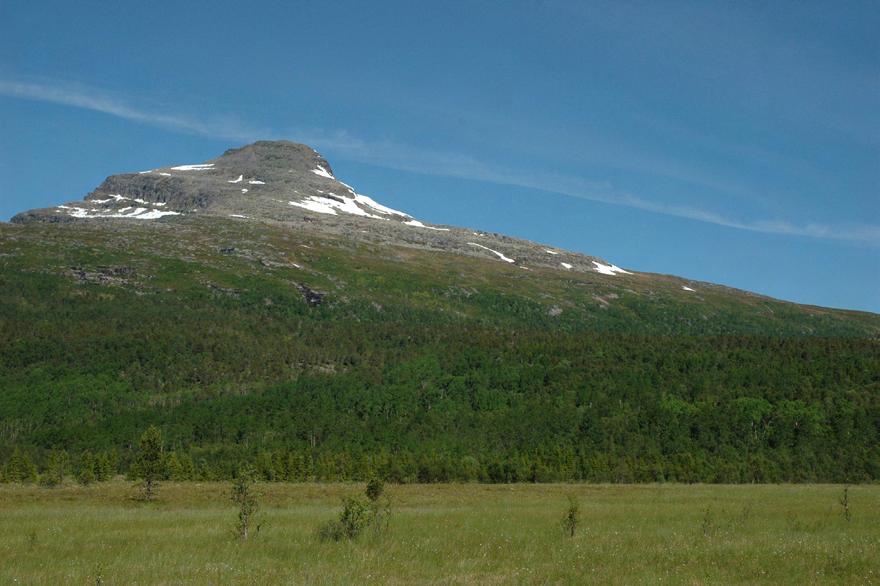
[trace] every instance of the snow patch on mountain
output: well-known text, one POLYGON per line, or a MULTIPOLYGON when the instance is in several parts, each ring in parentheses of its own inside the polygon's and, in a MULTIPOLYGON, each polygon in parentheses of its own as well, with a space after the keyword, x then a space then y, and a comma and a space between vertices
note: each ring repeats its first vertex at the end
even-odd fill
POLYGON ((327 203, 329 201, 312 196, 299 202, 293 201, 288 201, 289 205, 299 207, 313 212, 330 215, 337 215, 336 210, 327 203))
POLYGON ((117 210, 100 210, 78 207, 63 206, 57 206, 59 211, 64 210, 72 217, 79 218, 129 218, 143 220, 156 219, 170 215, 179 215, 179 212, 165 211, 140 207, 135 208, 133 212, 125 213, 133 207, 128 207, 117 210))
POLYGON ((197 164, 183 165, 171 167, 172 170, 182 171, 205 170, 210 170, 214 168, 214 163, 207 163, 203 164, 197 164))
POLYGON ((597 261, 592 261, 595 266, 595 270, 600 273, 605 275, 614 276, 618 274, 632 274, 632 273, 614 265, 613 264, 609 265, 604 264, 597 261))
POLYGON ((330 193, 329 195, 340 197, 341 201, 327 197, 311 196, 299 202, 293 201, 287 202, 291 205, 319 213, 330 215, 337 215, 337 210, 349 214, 376 219, 387 219, 367 212, 358 206, 353 199, 346 198, 330 193))
POLYGON ((502 260, 509 263, 514 263, 515 259, 510 258, 499 252, 477 243, 468 242, 467 244, 481 248, 491 252, 496 255, 502 260))
POLYGON ((148 212, 138 215, 136 219, 155 219, 160 218, 164 216, 171 215, 180 215, 179 212, 170 211, 154 210, 149 210, 148 212))
POLYGON ((354 198, 357 202, 372 208, 381 213, 388 214, 397 215, 409 218, 413 217, 408 214, 383 205, 377 202, 368 196, 355 193, 354 198))
POLYGON ((322 177, 330 179, 335 180, 335 177, 326 169, 320 165, 316 165, 316 169, 311 170, 311 172, 322 177))
POLYGON ((430 226, 426 225, 420 221, 416 220, 412 220, 403 222, 405 225, 438 231, 449 231, 449 228, 442 228, 430 226))

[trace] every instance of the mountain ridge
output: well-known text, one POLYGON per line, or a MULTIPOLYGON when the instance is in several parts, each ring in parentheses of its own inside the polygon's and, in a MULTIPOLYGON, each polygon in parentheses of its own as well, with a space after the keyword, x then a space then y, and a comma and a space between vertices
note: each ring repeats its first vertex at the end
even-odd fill
POLYGON ((307 223, 333 233, 351 233, 356 230, 369 231, 384 241, 490 258, 528 268, 527 264, 559 267, 567 270, 600 272, 607 275, 626 274, 624 270, 603 259, 504 235, 465 228, 432 224, 413 218, 410 214, 384 206, 334 177, 331 164, 312 147, 288 141, 258 141, 252 144, 226 150, 222 156, 201 163, 178 165, 110 176, 82 200, 53 207, 26 211, 14 216, 10 222, 22 224, 37 222, 62 223, 80 220, 153 220, 193 214, 233 217, 238 219, 272 221, 298 228, 307 223), (388 222, 383 227, 374 220, 388 222))
MULTIPOLYGON (((81 200, 16 214, 10 221, 19 224, 40 222, 63 223, 78 221, 151 220, 173 221, 187 215, 214 216, 274 223, 294 229, 315 229, 352 238, 368 235, 371 241, 449 252, 508 263, 526 270, 542 267, 575 272, 592 272, 614 277, 625 275, 649 277, 654 274, 623 269, 602 258, 501 234, 459 227, 426 223, 406 213, 383 205, 336 178, 330 162, 310 146, 289 141, 257 141, 240 147, 228 149, 220 156, 202 163, 174 165, 137 172, 111 175, 81 200)), ((698 293, 697 287, 723 288, 741 294, 771 299, 766 295, 692 279, 662 275, 679 279, 682 292, 698 293)))

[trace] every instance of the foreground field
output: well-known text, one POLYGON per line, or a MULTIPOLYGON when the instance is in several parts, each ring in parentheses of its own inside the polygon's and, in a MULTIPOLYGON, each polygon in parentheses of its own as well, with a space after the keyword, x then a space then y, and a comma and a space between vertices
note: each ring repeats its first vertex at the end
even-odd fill
POLYGON ((321 543, 315 537, 316 526, 338 514, 341 497, 362 492, 362 485, 260 484, 263 526, 257 537, 243 544, 232 537, 235 515, 227 484, 164 483, 157 503, 145 504, 133 500, 132 484, 117 481, 88 487, 69 486, 53 489, 23 486, 0 486, 0 584, 167 584, 190 583, 234 584, 303 583, 359 584, 660 583, 880 583, 880 486, 857 486, 849 490, 852 519, 846 522, 840 502, 843 487, 820 485, 755 486, 661 485, 621 486, 571 485, 415 485, 387 487, 394 510, 388 531, 382 536, 368 535, 355 542, 321 543), (580 502, 582 527, 573 539, 564 535, 559 525, 571 494, 580 502))

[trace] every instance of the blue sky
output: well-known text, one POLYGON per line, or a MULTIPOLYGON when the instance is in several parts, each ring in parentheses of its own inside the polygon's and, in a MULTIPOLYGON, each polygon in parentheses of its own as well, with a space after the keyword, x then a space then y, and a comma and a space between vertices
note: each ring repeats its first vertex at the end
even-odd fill
POLYGON ((434 2, 48 2, 13 0, 0 4, 0 220, 22 210, 81 197, 109 174, 213 158, 227 148, 262 138, 286 138, 314 145, 331 161, 337 176, 380 201, 426 220, 506 233, 601 256, 620 266, 717 282, 804 303, 880 311, 880 34, 880 10, 875 3, 747 2, 434 2))

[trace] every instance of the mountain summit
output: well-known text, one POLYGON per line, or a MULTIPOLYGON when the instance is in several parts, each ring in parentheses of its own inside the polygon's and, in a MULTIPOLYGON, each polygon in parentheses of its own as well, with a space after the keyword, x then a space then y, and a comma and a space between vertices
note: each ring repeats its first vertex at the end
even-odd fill
POLYGON ((287 141, 260 141, 243 147, 229 150, 217 158, 197 164, 183 164, 111 176, 81 201, 17 215, 12 222, 45 221, 55 222, 76 219, 100 219, 115 218, 145 220, 194 213, 225 214, 236 212, 238 217, 246 214, 255 218, 278 220, 299 219, 297 208, 334 216, 341 212, 364 217, 409 219, 408 215, 381 206, 336 179, 328 162, 318 153, 308 146, 287 141))
POLYGON ((219 216, 244 220, 269 222, 337 234, 367 238, 373 241, 445 251, 486 258, 528 269, 538 266, 568 271, 594 272, 610 276, 633 274, 599 257, 588 256, 501 235, 448 226, 433 225, 382 204, 336 178, 329 162, 312 147, 288 141, 259 141, 242 147, 228 150, 221 156, 201 163, 184 164, 110 176, 82 200, 21 213, 12 218, 12 223, 96 221, 171 221, 182 216, 219 216))

